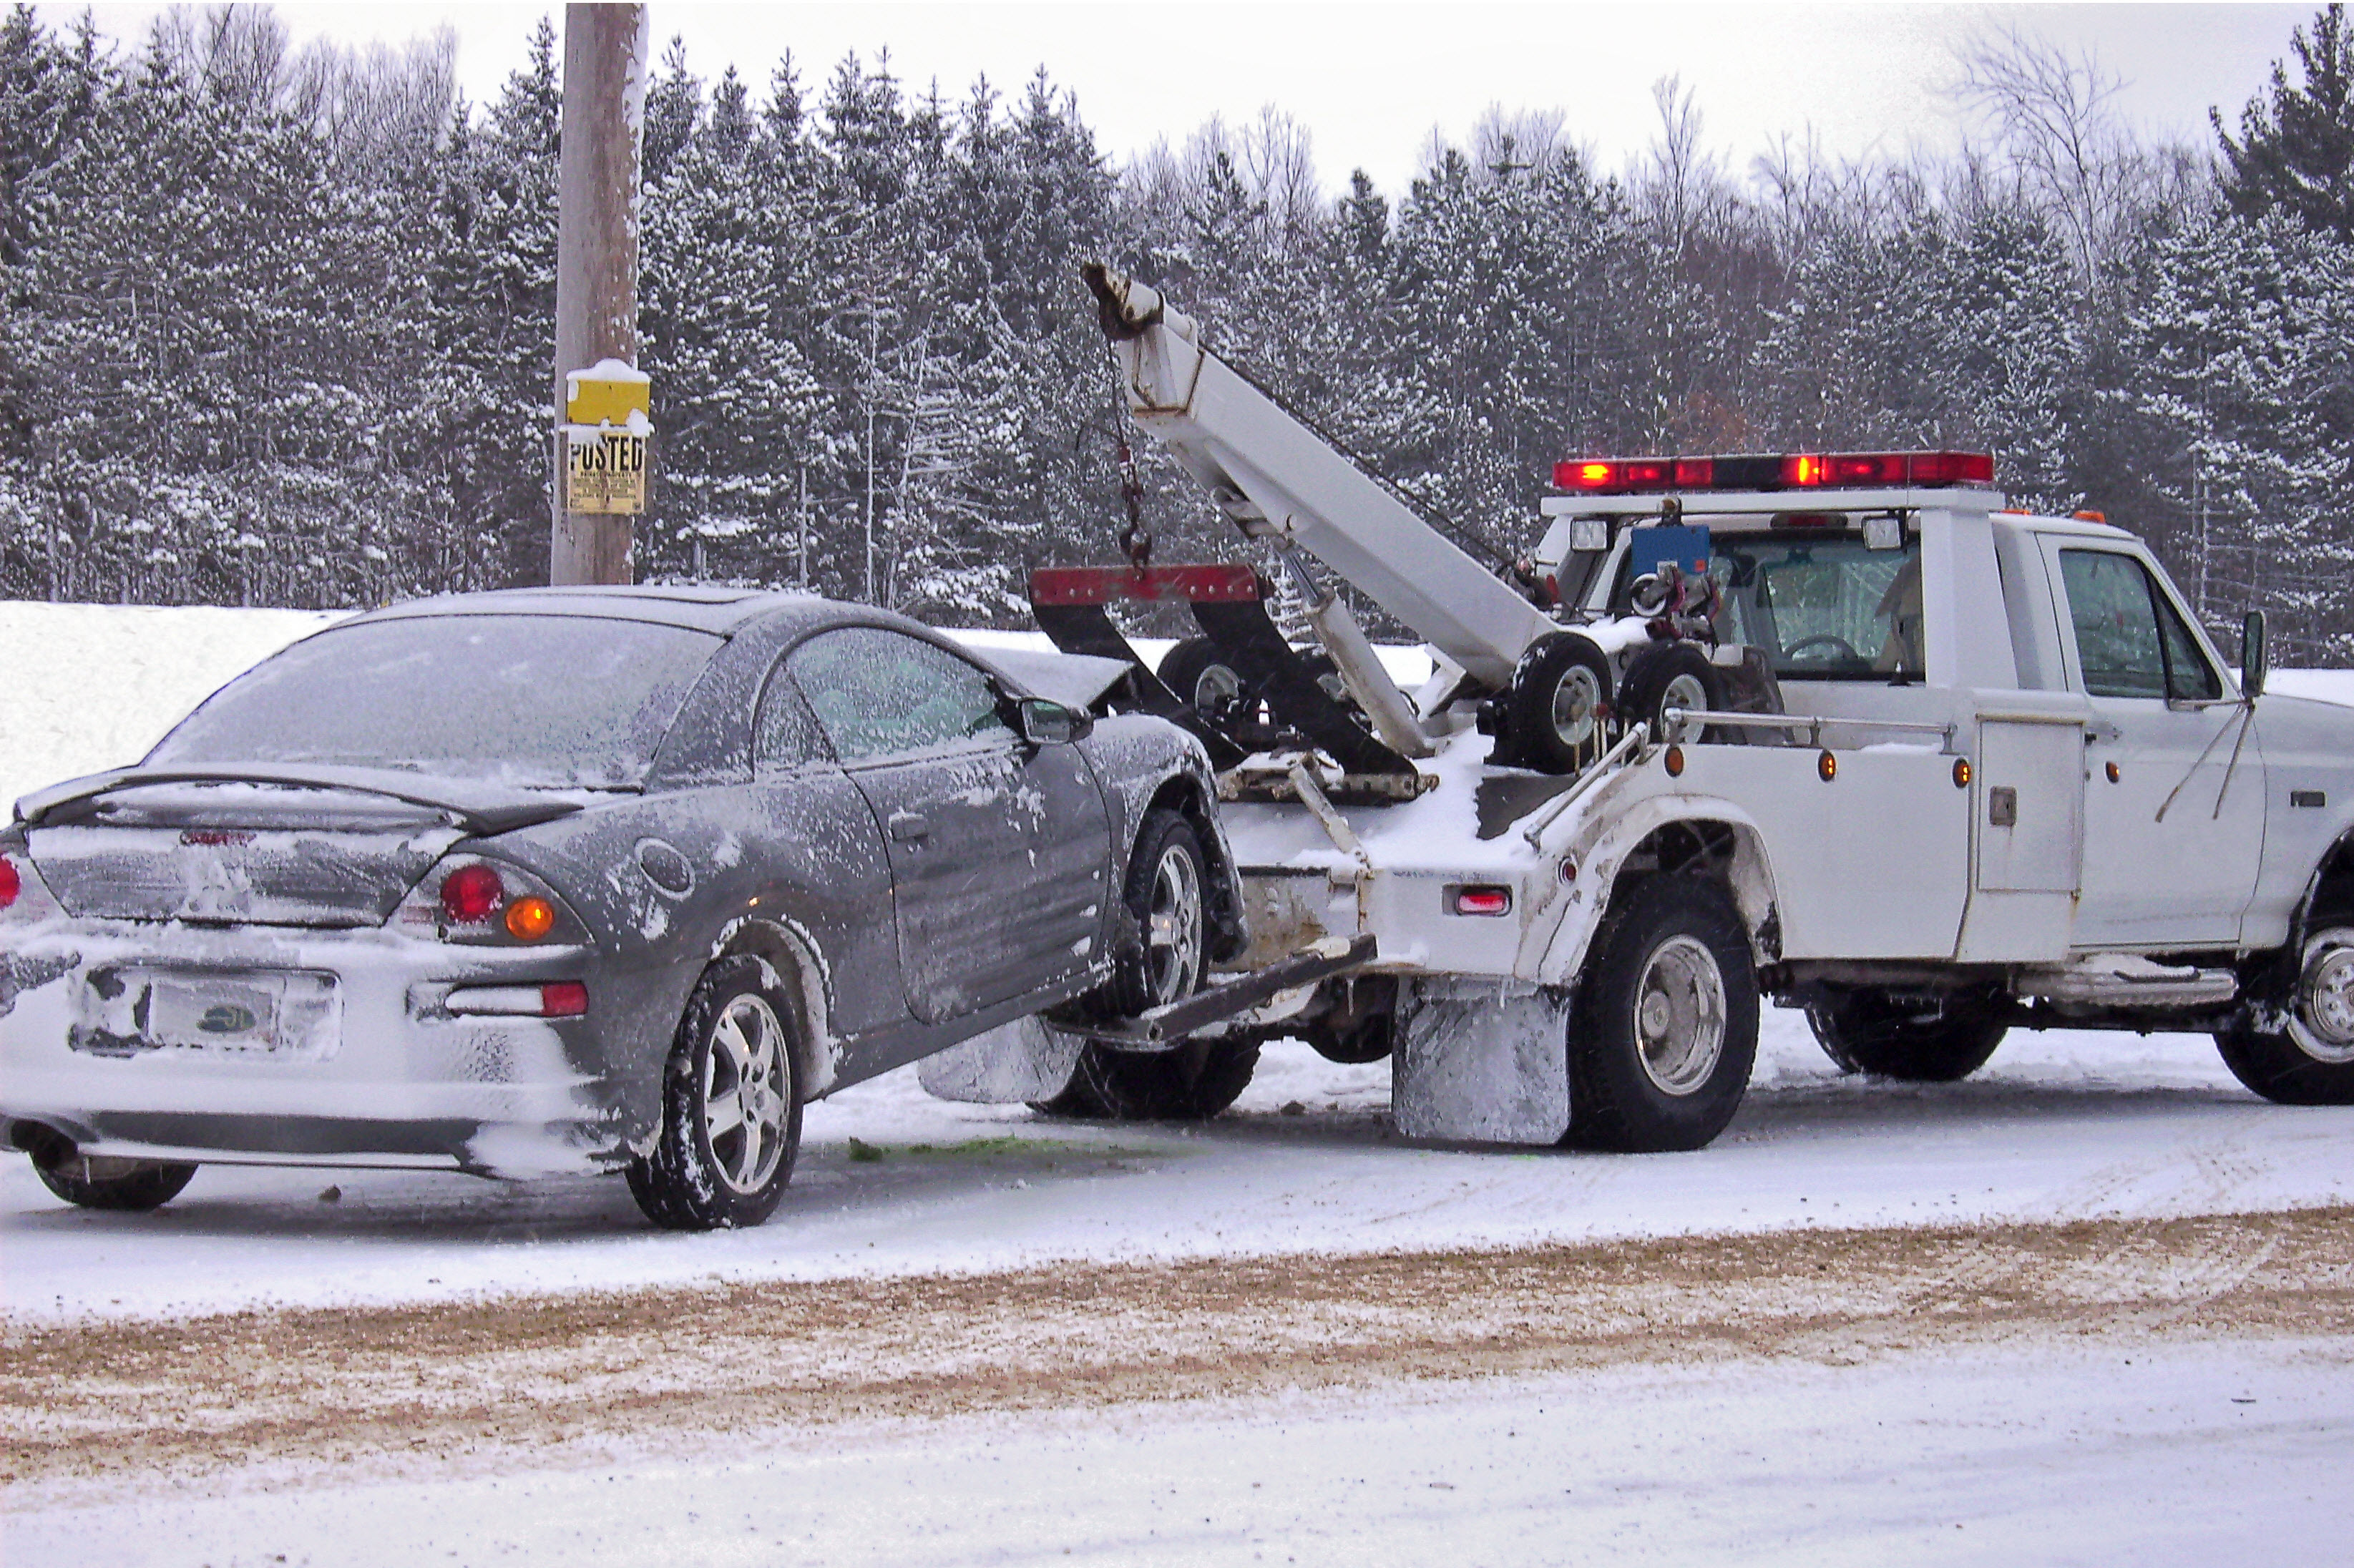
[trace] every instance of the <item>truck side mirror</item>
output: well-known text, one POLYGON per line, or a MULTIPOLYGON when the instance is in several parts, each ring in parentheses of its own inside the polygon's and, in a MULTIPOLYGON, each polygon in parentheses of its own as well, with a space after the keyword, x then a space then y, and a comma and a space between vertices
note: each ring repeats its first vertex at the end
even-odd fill
POLYGON ((2262 609, 2248 609, 2243 618, 2242 683, 2243 695, 2251 701, 2262 694, 2269 670, 2266 613, 2262 609))

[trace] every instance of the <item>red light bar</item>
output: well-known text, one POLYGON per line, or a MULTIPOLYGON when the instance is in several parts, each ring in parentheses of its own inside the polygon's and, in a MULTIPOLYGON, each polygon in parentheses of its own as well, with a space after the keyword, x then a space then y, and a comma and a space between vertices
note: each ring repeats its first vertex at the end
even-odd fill
POLYGON ((1671 491, 1914 487, 1992 484, 1993 461, 1989 453, 1940 452, 1836 453, 1661 459, 1582 459, 1556 463, 1553 477, 1556 489, 1591 493, 1624 494, 1671 491))

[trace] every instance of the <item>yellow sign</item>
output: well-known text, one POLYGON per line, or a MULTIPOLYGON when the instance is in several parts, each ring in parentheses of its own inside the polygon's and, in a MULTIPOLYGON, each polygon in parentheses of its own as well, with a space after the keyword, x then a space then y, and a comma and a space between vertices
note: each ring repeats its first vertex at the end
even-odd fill
POLYGON ((562 433, 565 450, 565 511, 580 514, 636 514, 643 512, 646 503, 647 435, 624 429, 578 424, 565 427, 562 433))
POLYGON ((610 424, 626 427, 631 423, 631 415, 651 415, 649 377, 620 360, 609 358, 583 370, 572 372, 566 376, 566 421, 578 425, 610 424))

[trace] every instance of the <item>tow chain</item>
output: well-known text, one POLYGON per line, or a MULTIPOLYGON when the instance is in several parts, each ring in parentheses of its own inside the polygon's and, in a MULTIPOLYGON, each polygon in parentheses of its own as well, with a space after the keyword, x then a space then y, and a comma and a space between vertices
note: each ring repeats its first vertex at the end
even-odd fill
POLYGON ((1133 426, 1115 354, 1111 358, 1113 372, 1111 387, 1117 463, 1120 473, 1120 493, 1127 521, 1119 539, 1131 568, 1140 574, 1150 569, 1154 538, 1143 521, 1141 503, 1145 493, 1130 438, 1133 426))

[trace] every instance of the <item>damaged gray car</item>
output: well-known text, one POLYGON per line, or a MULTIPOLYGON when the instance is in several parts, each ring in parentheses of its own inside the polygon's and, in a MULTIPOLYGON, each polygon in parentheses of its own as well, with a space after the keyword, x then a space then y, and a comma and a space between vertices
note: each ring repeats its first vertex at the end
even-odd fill
POLYGON ((615 1170, 655 1224, 686 1230, 758 1224, 790 1178, 805 1102, 1045 1009, 1116 1018, 1180 999, 1242 944, 1238 894, 1202 744, 1167 721, 1109 710, 1128 665, 1055 654, 975 654, 905 618, 798 595, 643 588, 524 590, 437 599, 357 616, 295 644, 222 688, 135 766, 34 793, 0 834, 0 1127, 60 1198, 93 1208, 144 1209, 170 1200, 201 1162, 441 1169, 506 1177, 615 1170))

